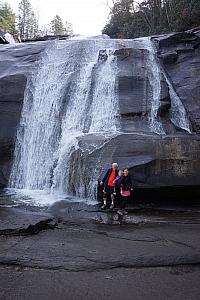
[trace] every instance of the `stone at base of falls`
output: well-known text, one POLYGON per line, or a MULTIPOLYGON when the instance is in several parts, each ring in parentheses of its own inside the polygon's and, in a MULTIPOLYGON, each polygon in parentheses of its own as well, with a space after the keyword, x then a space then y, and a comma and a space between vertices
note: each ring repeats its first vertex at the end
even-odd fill
POLYGON ((155 188, 171 186, 187 186, 200 185, 200 179, 199 175, 200 165, 200 138, 197 134, 192 136, 183 134, 161 137, 154 134, 121 134, 114 138, 101 149, 91 154, 87 161, 88 166, 93 166, 96 157, 103 157, 104 161, 107 162, 107 167, 109 167, 109 163, 116 160, 119 164, 119 168, 129 167, 130 169, 133 181, 135 187, 146 188, 155 188))
POLYGON ((26 235, 35 234, 41 231, 42 230, 49 228, 54 228, 57 224, 56 220, 54 218, 51 214, 45 213, 26 211, 21 210, 16 208, 10 208, 0 207, 0 235, 26 235))

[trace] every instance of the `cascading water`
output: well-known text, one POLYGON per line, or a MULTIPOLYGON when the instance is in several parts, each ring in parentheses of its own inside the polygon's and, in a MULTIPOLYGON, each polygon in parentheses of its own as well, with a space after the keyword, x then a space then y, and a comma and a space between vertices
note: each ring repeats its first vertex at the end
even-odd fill
MULTIPOLYGON (((86 134, 104 134, 104 136, 115 134, 117 130, 117 119, 118 105, 117 96, 115 90, 117 70, 116 61, 112 51, 108 51, 108 57, 105 62, 98 64, 98 55, 96 55, 95 60, 82 69, 79 80, 80 84, 76 87, 76 91, 72 96, 68 105, 65 120, 63 126, 61 140, 59 148, 57 152, 57 165, 54 171, 53 182, 53 187, 65 192, 70 193, 70 171, 71 157, 75 150, 79 148, 77 139, 86 134), (91 91, 91 85, 93 81, 94 85, 91 91), (90 98, 90 91, 92 94, 92 102, 90 98)), ((75 191, 76 195, 82 196, 85 194, 84 187, 84 183, 80 184, 81 176, 81 171, 79 174, 79 184, 74 184, 75 191)), ((87 147, 84 151, 88 151, 87 147)))
POLYGON ((148 77, 150 84, 152 88, 152 93, 151 108, 149 114, 150 127, 152 132, 159 134, 165 134, 162 124, 159 120, 158 117, 158 111, 160 106, 161 90, 161 72, 160 67, 157 61, 156 54, 150 38, 149 37, 142 39, 144 40, 144 44, 146 48, 148 51, 148 60, 147 65, 148 77))
POLYGON ((186 111, 179 97, 174 89, 172 85, 165 74, 164 75, 169 88, 169 92, 171 100, 171 107, 170 112, 171 118, 170 118, 173 124, 179 128, 180 128, 190 133, 191 133, 190 127, 190 123, 188 119, 186 111))
MULTIPOLYGON (((115 42, 111 41, 106 43, 107 48, 106 52, 107 58, 105 61, 99 61, 99 51, 105 48, 104 40, 71 40, 63 42, 57 41, 48 47, 43 56, 36 72, 29 80, 27 85, 20 127, 18 131, 15 152, 15 158, 10 178, 10 187, 25 189, 55 189, 63 192, 70 193, 70 171, 71 157, 75 150, 79 148, 78 139, 83 136, 92 133, 104 135, 105 137, 102 143, 106 141, 106 133, 111 136, 117 132, 117 124, 118 102, 116 94, 116 78, 117 72, 116 59, 110 47, 114 49, 115 42)), ((78 192, 79 196, 84 196, 80 188, 78 192)))
POLYGON ((169 93, 171 100, 171 110, 170 108, 171 116, 171 120, 174 125, 190 133, 191 132, 190 128, 190 124, 187 115, 186 111, 179 97, 173 87, 167 76, 159 63, 157 58, 155 49, 150 37, 146 37, 148 38, 143 38, 143 45, 148 51, 148 60, 147 64, 148 72, 148 78, 150 83, 152 87, 152 94, 153 92, 151 107, 149 115, 150 127, 152 131, 158 134, 165 134, 162 124, 158 118, 158 112, 160 107, 161 89, 161 77, 163 73, 165 79, 169 89, 169 93))

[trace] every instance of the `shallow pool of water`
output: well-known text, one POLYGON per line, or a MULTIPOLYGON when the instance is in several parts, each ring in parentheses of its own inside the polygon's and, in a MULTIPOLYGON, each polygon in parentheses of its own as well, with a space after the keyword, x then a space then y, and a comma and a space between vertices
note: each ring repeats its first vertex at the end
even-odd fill
POLYGON ((110 225, 123 224, 138 224, 161 223, 196 223, 200 223, 200 206, 182 207, 173 206, 167 207, 162 205, 154 207, 144 206, 141 207, 134 204, 127 207, 129 214, 126 216, 120 217, 117 213, 117 208, 112 212, 108 210, 102 212, 99 208, 99 204, 94 200, 78 198, 57 193, 51 193, 48 191, 5 189, 0 191, 0 207, 15 207, 32 211, 48 211, 53 215, 62 219, 62 220, 69 221, 81 222, 82 219, 85 222, 91 221, 97 224, 105 224, 110 225))
POLYGON ((65 201, 69 203, 84 203, 88 205, 93 205, 97 204, 96 200, 87 199, 83 199, 71 196, 69 196, 56 192, 52 192, 48 190, 29 190, 9 189, 3 189, 5 190, 0 190, 0 205, 6 207, 23 207, 27 206, 27 208, 35 207, 40 208, 46 208, 52 206, 55 202, 65 201))

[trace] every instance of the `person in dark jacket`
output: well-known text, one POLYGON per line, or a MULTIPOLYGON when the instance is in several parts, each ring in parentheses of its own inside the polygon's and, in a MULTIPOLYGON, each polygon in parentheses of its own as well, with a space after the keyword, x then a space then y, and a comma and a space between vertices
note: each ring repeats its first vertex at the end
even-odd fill
POLYGON ((114 207, 114 202, 115 184, 115 180, 118 174, 118 165, 117 163, 113 163, 112 166, 112 168, 107 171, 105 175, 100 184, 104 186, 103 193, 103 205, 101 208, 101 209, 105 209, 107 205, 107 202, 110 195, 111 198, 111 204, 110 209, 113 209, 114 207))
POLYGON ((121 201, 121 195, 120 193, 121 183, 123 176, 123 170, 119 170, 118 175, 115 180, 115 193, 114 191, 115 199, 115 206, 116 204, 118 205, 121 201))
POLYGON ((132 181, 130 176, 129 173, 128 168, 124 169, 124 175, 120 183, 121 189, 120 187, 121 200, 119 210, 116 212, 121 215, 126 214, 127 214, 127 211, 125 209, 127 202, 127 201, 130 196, 132 188, 132 181))

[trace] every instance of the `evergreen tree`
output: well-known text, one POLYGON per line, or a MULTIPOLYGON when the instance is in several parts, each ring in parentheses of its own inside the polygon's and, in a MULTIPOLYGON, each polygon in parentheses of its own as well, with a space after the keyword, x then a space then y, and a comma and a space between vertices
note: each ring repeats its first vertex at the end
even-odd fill
POLYGON ((17 33, 16 26, 16 19, 15 15, 12 10, 9 4, 0 2, 0 30, 3 31, 8 32, 14 35, 18 34, 17 33))
POLYGON ((23 40, 33 38, 37 36, 38 32, 38 22, 33 9, 29 0, 22 0, 19 5, 19 18, 18 25, 21 39, 23 40))
POLYGON ((63 35, 65 32, 65 30, 63 22, 60 16, 58 15, 56 15, 53 20, 52 20, 50 24, 51 26, 51 30, 54 36, 55 35, 63 35))
POLYGON ((50 21, 51 30, 52 34, 56 36, 57 35, 72 35, 73 33, 72 24, 68 22, 64 22, 66 23, 64 24, 60 16, 58 15, 57 14, 51 22, 50 21))
POLYGON ((141 2, 132 0, 113 0, 113 6, 110 11, 110 18, 102 32, 114 38, 132 38, 149 35, 166 33, 173 31, 181 31, 190 29, 194 27, 200 26, 200 0, 146 0, 141 2))
POLYGON ((66 35, 73 35, 73 31, 72 24, 66 21, 65 23, 65 27, 64 31, 66 35))

